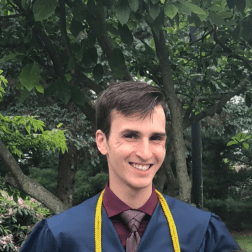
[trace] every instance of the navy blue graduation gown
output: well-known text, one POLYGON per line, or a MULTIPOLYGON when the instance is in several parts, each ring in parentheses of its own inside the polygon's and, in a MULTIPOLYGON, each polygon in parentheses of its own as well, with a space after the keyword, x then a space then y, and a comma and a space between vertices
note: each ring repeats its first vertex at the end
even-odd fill
MULTIPOLYGON (((94 228, 95 220, 95 210, 100 193, 93 197, 67 210, 48 219, 41 220, 32 231, 19 252, 95 252, 94 228)), ((167 202, 173 217, 177 230, 181 252, 224 252, 240 249, 238 245, 232 237, 224 224, 218 216, 210 212, 204 211, 169 196, 162 194, 167 202)), ((159 201, 141 239, 137 252, 170 251, 174 251, 167 221, 159 201)), ((112 222, 108 217, 105 209, 102 205, 102 252, 125 252, 112 222)))

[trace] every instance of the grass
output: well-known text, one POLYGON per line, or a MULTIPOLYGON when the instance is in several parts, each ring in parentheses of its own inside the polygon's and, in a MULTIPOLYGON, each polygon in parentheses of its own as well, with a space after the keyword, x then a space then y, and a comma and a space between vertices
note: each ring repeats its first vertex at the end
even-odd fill
POLYGON ((243 250, 246 252, 252 252, 252 232, 247 232, 243 233, 236 233, 232 234, 233 238, 234 238, 241 248, 243 250))

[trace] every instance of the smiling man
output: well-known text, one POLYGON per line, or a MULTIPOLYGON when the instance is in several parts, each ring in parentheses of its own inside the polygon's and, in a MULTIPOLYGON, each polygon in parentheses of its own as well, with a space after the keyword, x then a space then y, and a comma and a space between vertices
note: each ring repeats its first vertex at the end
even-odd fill
POLYGON ((38 223, 19 252, 99 252, 103 251, 110 252, 152 252, 156 251, 195 252, 221 252, 234 251, 240 249, 219 217, 212 213, 198 209, 188 204, 163 194, 154 189, 153 179, 165 159, 166 151, 165 147, 166 141, 166 115, 167 109, 164 96, 159 88, 140 82, 121 82, 112 84, 99 95, 96 104, 96 122, 97 126, 96 137, 97 149, 107 158, 109 173, 109 179, 104 190, 100 193, 78 205, 48 219, 38 223))
POLYGON ((161 105, 157 105, 153 111, 152 118, 147 117, 143 120, 137 120, 134 116, 126 117, 114 109, 111 114, 111 129, 109 142, 107 141, 104 133, 99 129, 96 133, 96 140, 98 149, 102 154, 107 156, 109 171, 109 187, 116 196, 126 204, 132 208, 137 209, 144 205, 150 197, 152 193, 152 181, 157 171, 158 171, 164 160, 166 152, 165 148, 166 138, 165 127, 166 123, 164 111, 161 105))

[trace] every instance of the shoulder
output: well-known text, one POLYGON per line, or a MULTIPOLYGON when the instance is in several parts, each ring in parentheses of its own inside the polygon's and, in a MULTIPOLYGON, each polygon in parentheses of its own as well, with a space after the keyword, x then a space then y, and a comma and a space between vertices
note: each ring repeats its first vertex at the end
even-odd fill
POLYGON ((86 225, 86 226, 90 223, 91 226, 93 222, 95 217, 95 211, 97 202, 100 195, 100 193, 99 193, 94 196, 86 200, 80 204, 75 206, 68 209, 63 212, 53 216, 47 220, 48 227, 50 228, 53 233, 58 231, 61 230, 66 230, 66 226, 70 231, 74 227, 76 230, 76 226, 80 226, 80 224, 86 225))
POLYGON ((178 233, 183 234, 187 233, 187 235, 191 234, 197 235, 198 239, 203 239, 205 235, 211 219, 212 214, 211 212, 202 210, 195 207, 187 203, 183 202, 179 200, 163 194, 164 197, 167 203, 170 210, 176 226, 178 231, 178 233))
POLYGON ((203 220, 209 222, 212 213, 211 212, 199 209, 189 204, 177 199, 164 194, 162 194, 164 197, 167 203, 172 214, 172 215, 179 216, 181 217, 186 216, 186 218, 191 218, 194 220, 199 220, 202 222, 203 220))

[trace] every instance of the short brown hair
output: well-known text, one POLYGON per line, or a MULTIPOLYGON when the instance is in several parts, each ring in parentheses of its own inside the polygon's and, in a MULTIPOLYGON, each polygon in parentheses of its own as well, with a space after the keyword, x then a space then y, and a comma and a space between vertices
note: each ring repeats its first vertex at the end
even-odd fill
POLYGON ((125 116, 131 116, 135 113, 140 113, 141 115, 140 119, 142 118, 144 119, 149 113, 151 117, 152 112, 156 106, 160 104, 164 110, 165 116, 168 110, 165 100, 165 96, 159 87, 154 86, 141 82, 137 82, 130 81, 124 82, 111 83, 108 88, 101 92, 98 97, 95 104, 96 110, 96 124, 97 130, 100 129, 105 135, 108 141, 109 138, 111 123, 111 112, 115 109, 120 112, 125 116))

